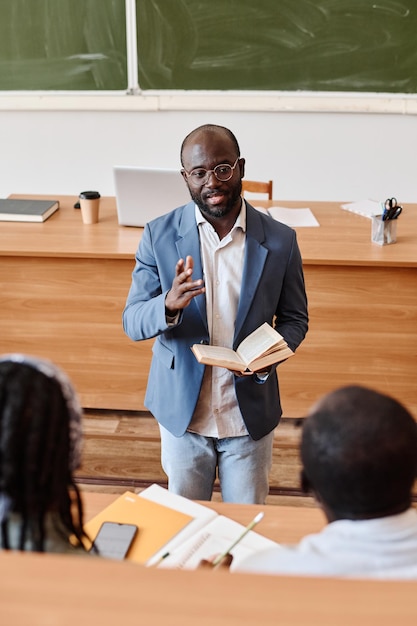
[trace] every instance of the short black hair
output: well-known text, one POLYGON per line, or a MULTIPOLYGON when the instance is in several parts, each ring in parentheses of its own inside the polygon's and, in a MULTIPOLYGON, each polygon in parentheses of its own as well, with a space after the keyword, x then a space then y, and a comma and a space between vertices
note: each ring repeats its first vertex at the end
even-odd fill
POLYGON ((303 428, 301 444, 301 459, 306 480, 320 499, 339 518, 348 517, 381 517, 395 511, 404 510, 410 506, 412 488, 417 472, 417 425, 412 415, 401 403, 391 397, 361 386, 347 386, 339 389, 327 395, 319 402, 306 419, 303 428))
POLYGON ((201 132, 214 132, 223 133, 228 136, 228 137, 234 145, 236 150, 237 156, 240 157, 240 149, 239 144, 236 137, 232 131, 226 127, 214 124, 205 124, 198 127, 189 133, 184 139, 181 146, 180 153, 181 164, 183 165, 183 155, 184 149, 186 145, 193 137, 197 135, 201 132))

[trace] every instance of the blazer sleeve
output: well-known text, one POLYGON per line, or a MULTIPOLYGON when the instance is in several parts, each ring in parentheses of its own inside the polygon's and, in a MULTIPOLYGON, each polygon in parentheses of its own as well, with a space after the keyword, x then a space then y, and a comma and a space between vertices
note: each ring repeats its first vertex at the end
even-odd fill
POLYGON ((157 253, 154 248, 152 233, 148 223, 145 228, 135 256, 135 265, 132 275, 132 280, 125 307, 122 316, 124 332, 134 341, 138 341, 155 337, 169 328, 165 314, 165 301, 166 295, 172 284, 173 274, 172 268, 175 268, 176 260, 171 261, 168 257, 163 263, 163 272, 158 266, 157 253))
POLYGON ((308 308, 303 269, 302 260, 295 232, 294 230, 292 243, 287 261, 287 265, 283 280, 281 292, 276 313, 276 329, 286 340, 290 348, 294 351, 301 344, 308 330, 308 308))

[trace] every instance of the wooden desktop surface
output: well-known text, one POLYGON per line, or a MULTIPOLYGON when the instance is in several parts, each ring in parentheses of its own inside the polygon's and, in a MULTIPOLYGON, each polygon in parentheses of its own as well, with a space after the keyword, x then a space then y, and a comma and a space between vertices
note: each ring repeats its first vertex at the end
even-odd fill
MULTIPOLYGON (((43 223, 15 222, 1 222, 0 237, 0 256, 43 256, 85 258, 112 258, 132 260, 143 232, 142 228, 118 226, 114 197, 102 197, 100 204, 99 224, 87 225, 82 224, 80 210, 73 207, 78 198, 72 196, 12 194, 13 198, 32 198, 59 199, 60 210, 43 223)), ((406 205, 398 223, 397 245, 381 246, 371 243, 371 220, 339 209, 341 202, 252 201, 254 205, 267 207, 277 203, 290 208, 309 207, 319 222, 321 227, 296 228, 304 264, 354 265, 367 266, 379 265, 401 267, 417 267, 417 204, 406 205)))
MULTIPOLYGON (((289 626, 391 626, 396 623, 406 626, 415 626, 417 618, 416 582, 398 582, 266 576, 223 572, 162 570, 142 567, 128 562, 114 562, 96 558, 25 553, 3 553, 0 560, 0 618, 2 624, 41 626, 48 624, 67 626, 97 624, 101 626, 149 624, 153 626, 213 626, 238 626, 255 624, 289 626)), ((244 523, 248 516, 252 518, 252 506, 215 504, 217 510, 244 523)), ((278 525, 283 516, 281 507, 266 507, 266 518, 273 514, 278 525)), ((303 509, 293 508, 293 518, 311 514, 303 509)), ((91 513, 99 501, 91 497, 90 502, 91 513)))
POLYGON ((8 553, 1 556, 0 618, 2 624, 20 626, 71 626, 78 625, 123 626, 136 626, 143 624, 155 626, 236 626, 259 624, 263 626, 392 626, 415 626, 417 618, 417 605, 415 601, 417 586, 416 582, 388 582, 268 576, 249 574, 230 574, 226 572, 179 571, 144 568, 131 564, 72 556, 8 553))
MULTIPOLYGON (((22 351, 50 358, 63 367, 74 381, 84 407, 142 411, 151 355, 152 340, 136 343, 129 340, 122 330, 121 315, 130 284, 135 252, 143 230, 118 225, 114 198, 103 198, 100 207, 100 222, 94 225, 83 225, 79 210, 73 208, 76 197, 60 196, 60 209, 44 223, 0 222, 0 255, 5 269, 0 276, 2 303, 0 315, 1 352, 22 351)), ((302 417, 318 397, 339 385, 358 382, 395 394, 417 415, 416 381, 417 337, 417 205, 406 205, 398 223, 397 244, 381 247, 370 242, 371 220, 340 210, 340 202, 282 202, 286 206, 309 206, 320 223, 320 228, 296 228, 303 259, 310 314, 310 331, 295 357, 280 367, 280 386, 284 416, 302 417)))

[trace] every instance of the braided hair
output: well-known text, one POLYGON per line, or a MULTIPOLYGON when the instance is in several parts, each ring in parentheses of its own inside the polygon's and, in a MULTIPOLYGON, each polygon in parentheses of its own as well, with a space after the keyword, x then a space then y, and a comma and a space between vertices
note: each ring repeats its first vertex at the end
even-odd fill
POLYGON ((61 370, 48 361, 17 354, 0 357, 0 532, 1 544, 6 550, 15 547, 23 551, 28 542, 34 551, 45 551, 47 517, 54 521, 55 529, 67 544, 84 547, 83 512, 80 494, 72 475, 73 470, 79 467, 81 438, 81 410, 71 383, 61 370), (18 546, 10 546, 9 528, 11 516, 20 520, 18 546))

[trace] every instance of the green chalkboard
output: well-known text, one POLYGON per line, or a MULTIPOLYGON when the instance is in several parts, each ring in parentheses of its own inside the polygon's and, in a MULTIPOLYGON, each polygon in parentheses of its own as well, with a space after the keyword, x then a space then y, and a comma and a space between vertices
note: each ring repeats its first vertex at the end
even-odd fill
POLYGON ((417 93, 417 0, 137 0, 139 86, 143 89, 228 90, 265 90, 417 93))
MULTIPOLYGON (((136 0, 138 51, 138 81, 141 90, 239 90, 250 91, 263 90, 296 91, 417 93, 417 0, 136 0)), ((124 91, 129 88, 126 43, 126 0, 0 0, 0 91, 44 90, 51 91, 124 91)))
POLYGON ((127 65, 125 0, 0 0, 0 90, 95 90, 125 90, 127 86, 127 65))

